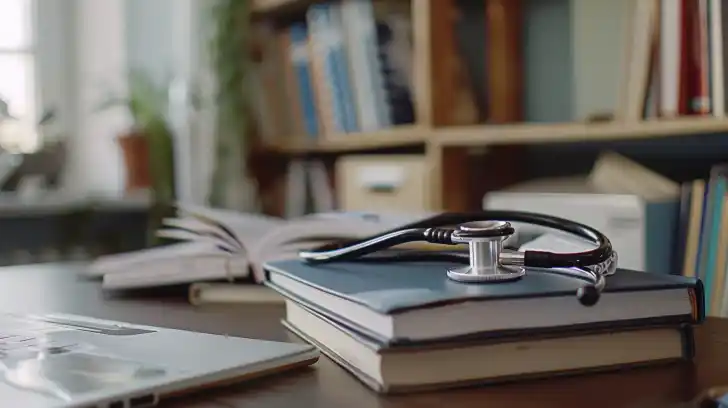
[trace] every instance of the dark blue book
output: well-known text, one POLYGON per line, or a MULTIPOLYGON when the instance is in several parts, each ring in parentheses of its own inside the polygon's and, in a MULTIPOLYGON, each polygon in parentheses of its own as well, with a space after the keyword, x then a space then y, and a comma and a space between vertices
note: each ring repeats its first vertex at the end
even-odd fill
POLYGON ((585 282, 576 279, 554 274, 530 271, 521 279, 515 282, 482 284, 462 283, 447 279, 446 270, 459 265, 444 263, 335 263, 314 265, 295 259, 266 263, 265 268, 268 273, 266 284, 293 301, 304 304, 331 319, 383 342, 394 343, 432 341, 470 336, 503 335, 528 331, 558 331, 600 327, 696 324, 704 320, 704 293, 700 279, 671 275, 622 270, 609 277, 600 301, 592 307, 582 306, 575 297, 576 290, 585 282))

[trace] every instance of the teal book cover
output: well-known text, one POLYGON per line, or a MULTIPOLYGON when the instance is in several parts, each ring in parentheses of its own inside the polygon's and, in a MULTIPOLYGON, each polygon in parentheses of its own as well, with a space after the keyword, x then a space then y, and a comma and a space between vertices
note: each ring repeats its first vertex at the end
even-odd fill
POLYGON ((721 217, 727 189, 727 183, 728 166, 721 166, 711 169, 711 194, 709 195, 710 203, 709 202, 710 213, 708 218, 709 222, 706 226, 705 236, 707 237, 705 249, 706 249, 705 263, 701 265, 700 276, 704 283, 706 305, 710 305, 716 273, 717 259, 718 252, 726 248, 718 248, 721 222, 721 217))

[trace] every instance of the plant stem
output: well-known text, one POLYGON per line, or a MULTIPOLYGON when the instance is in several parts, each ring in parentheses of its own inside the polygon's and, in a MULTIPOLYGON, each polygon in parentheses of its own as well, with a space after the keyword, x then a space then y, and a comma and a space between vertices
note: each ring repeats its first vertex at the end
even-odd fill
MULTIPOLYGON (((250 110, 246 89, 246 81, 250 64, 249 56, 250 8, 249 0, 219 0, 213 11, 216 25, 216 32, 212 42, 212 46, 217 85, 216 102, 217 106, 216 119, 216 165, 213 175, 211 193, 209 199, 211 205, 218 206, 229 206, 226 195, 230 190, 243 188, 250 195, 256 190, 239 185, 251 182, 245 165, 249 151, 251 135, 248 131, 250 110)), ((248 200, 246 207, 254 206, 257 200, 248 200)), ((235 208, 239 210, 249 211, 253 208, 235 208)))

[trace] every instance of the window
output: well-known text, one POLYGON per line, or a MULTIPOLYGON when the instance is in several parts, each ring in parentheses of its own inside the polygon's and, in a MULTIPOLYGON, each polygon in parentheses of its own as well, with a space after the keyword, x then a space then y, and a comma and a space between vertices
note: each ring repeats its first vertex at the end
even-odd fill
POLYGON ((0 124, 5 131, 0 130, 0 145, 5 149, 26 151, 34 149, 39 142, 39 137, 36 131, 37 109, 35 63, 34 6, 34 0, 0 0, 0 98, 8 104, 9 113, 15 120, 10 121, 0 119, 4 125, 0 124))

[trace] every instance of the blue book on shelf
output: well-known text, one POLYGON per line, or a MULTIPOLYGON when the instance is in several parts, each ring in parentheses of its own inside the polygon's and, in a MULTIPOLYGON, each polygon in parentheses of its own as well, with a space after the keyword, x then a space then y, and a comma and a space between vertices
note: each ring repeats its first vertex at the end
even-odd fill
POLYGON ((315 138, 319 133, 316 107, 310 69, 310 60, 307 48, 308 34, 308 29, 305 23, 295 23, 290 26, 291 49, 289 54, 296 76, 299 88, 298 92, 303 116, 305 129, 308 136, 315 138))
POLYGON ((341 22, 339 4, 320 3, 310 6, 307 16, 312 34, 314 39, 316 52, 322 54, 326 84, 331 96, 336 132, 354 132, 358 130, 356 115, 353 103, 353 97, 349 78, 347 57, 344 45, 344 35, 341 22))
POLYGON ((711 178, 710 187, 712 191, 710 195, 710 221, 707 225, 708 229, 706 233, 707 238, 706 245, 707 255, 701 278, 703 279, 706 290, 706 304, 710 305, 716 273, 718 252, 726 248, 719 248, 723 209, 725 196, 727 191, 727 182, 725 172, 725 168, 718 167, 713 169, 714 173, 711 178))
POLYGON ((336 69, 336 79, 337 87, 341 93, 340 98, 342 102, 345 130, 348 132, 354 132, 359 131, 359 129, 350 74, 347 52, 346 51, 344 38, 345 34, 341 14, 341 3, 329 4, 329 11, 331 18, 332 30, 334 30, 338 38, 332 51, 336 69))

